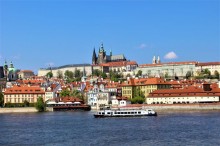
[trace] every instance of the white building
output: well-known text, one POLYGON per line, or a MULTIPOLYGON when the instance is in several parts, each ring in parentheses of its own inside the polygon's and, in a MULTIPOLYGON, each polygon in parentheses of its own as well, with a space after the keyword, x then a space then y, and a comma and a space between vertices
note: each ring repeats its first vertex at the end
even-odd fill
POLYGON ((191 86, 187 88, 181 89, 162 89, 154 91, 151 93, 149 95, 146 100, 147 104, 167 104, 186 103, 202 103, 219 102, 220 100, 220 89, 217 84, 212 84, 212 87, 210 87, 210 84, 203 84, 203 86, 201 87, 191 86))
POLYGON ((155 62, 152 64, 145 64, 139 65, 135 71, 135 75, 140 70, 142 71, 142 75, 145 75, 149 77, 166 77, 164 76, 170 77, 174 77, 176 76, 181 77, 185 77, 187 73, 187 72, 191 72, 192 76, 196 70, 196 63, 198 62, 177 62, 159 63, 155 62))
POLYGON ((52 71, 54 77, 57 77, 58 71, 62 72, 63 76, 64 76, 65 71, 69 70, 70 71, 75 72, 75 70, 81 70, 79 71, 83 72, 85 68, 85 72, 88 77, 89 74, 90 76, 92 72, 92 68, 90 64, 69 64, 71 65, 66 65, 58 67, 52 67, 46 68, 42 68, 38 70, 38 76, 45 76, 48 72, 52 71))
POLYGON ((208 69, 210 71, 211 75, 214 75, 214 72, 217 71, 218 71, 219 74, 220 72, 220 62, 206 62, 204 63, 198 63, 196 66, 196 72, 197 74, 201 72, 203 70, 208 69))

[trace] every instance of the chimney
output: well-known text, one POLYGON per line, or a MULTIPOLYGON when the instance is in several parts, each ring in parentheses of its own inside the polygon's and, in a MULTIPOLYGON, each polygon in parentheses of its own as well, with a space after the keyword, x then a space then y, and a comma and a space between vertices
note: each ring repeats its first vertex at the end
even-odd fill
POLYGON ((203 86, 203 90, 206 91, 211 91, 211 88, 209 83, 204 83, 203 86))

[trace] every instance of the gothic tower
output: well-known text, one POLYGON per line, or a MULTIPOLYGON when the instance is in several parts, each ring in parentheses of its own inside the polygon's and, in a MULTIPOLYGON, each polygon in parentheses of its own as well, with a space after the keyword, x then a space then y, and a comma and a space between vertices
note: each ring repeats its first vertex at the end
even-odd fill
POLYGON ((94 64, 92 65, 97 64, 97 58, 95 50, 95 49, 94 47, 92 59, 92 64, 94 64))
POLYGON ((100 49, 99 47, 99 52, 97 62, 98 64, 105 63, 106 63, 106 53, 104 49, 103 43, 102 42, 100 49))

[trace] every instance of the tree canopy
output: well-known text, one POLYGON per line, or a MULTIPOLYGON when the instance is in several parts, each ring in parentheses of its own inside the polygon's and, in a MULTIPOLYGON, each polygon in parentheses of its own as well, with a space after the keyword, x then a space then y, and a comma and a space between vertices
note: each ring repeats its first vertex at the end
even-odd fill
POLYGON ((51 71, 46 74, 46 75, 48 78, 52 78, 53 77, 53 73, 51 71))
POLYGON ((58 78, 62 79, 63 77, 63 72, 60 70, 58 70, 57 73, 57 78, 58 78))
POLYGON ((0 92, 0 107, 2 107, 4 103, 4 97, 2 92, 0 92))
POLYGON ((42 97, 38 97, 37 101, 35 105, 36 109, 40 112, 44 112, 45 111, 45 107, 46 107, 42 97))

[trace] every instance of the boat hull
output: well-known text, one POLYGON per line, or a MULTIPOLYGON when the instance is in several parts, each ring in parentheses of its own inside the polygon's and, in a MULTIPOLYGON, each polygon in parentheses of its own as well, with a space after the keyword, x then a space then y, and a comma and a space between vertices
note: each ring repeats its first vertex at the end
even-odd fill
POLYGON ((157 116, 157 114, 155 111, 154 113, 140 114, 116 114, 110 113, 112 114, 97 114, 99 113, 93 115, 95 116, 93 117, 98 118, 113 117, 137 117, 152 116, 157 116))

